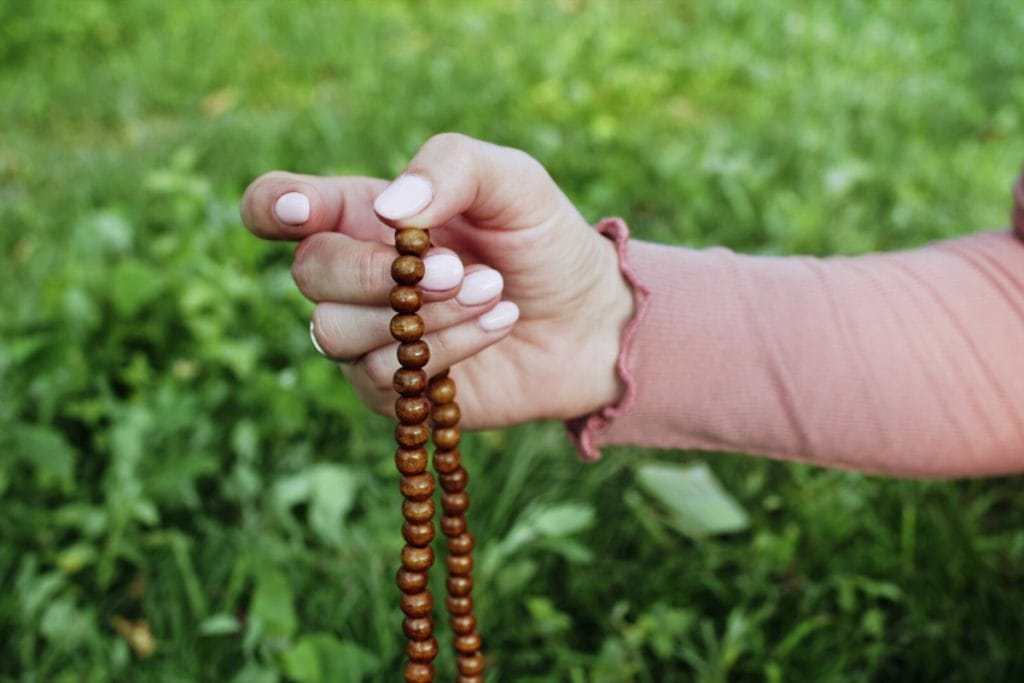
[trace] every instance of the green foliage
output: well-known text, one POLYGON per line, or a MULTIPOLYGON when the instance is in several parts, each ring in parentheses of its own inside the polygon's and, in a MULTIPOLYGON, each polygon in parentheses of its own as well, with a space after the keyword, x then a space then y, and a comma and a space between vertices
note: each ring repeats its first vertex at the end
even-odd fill
MULTIPOLYGON (((367 413, 335 370, 310 350, 307 304, 295 293, 287 270, 291 248, 253 240, 239 225, 236 205, 246 183, 268 169, 392 176, 427 136, 449 128, 526 149, 542 160, 589 217, 623 214, 642 238, 774 253, 850 253, 909 245, 1006 221, 1009 183, 1024 149, 1023 13, 1013 0, 979 3, 516 2, 180 2, 87 0, 22 3, 0 2, 0 463, 0 679, 62 681, 150 680, 277 681, 393 680, 403 654, 393 572, 402 541, 388 422, 367 413)), ((479 610, 495 680, 646 681, 681 680, 1013 680, 1023 673, 1024 509, 1019 479, 946 483, 897 482, 723 455, 697 455, 612 449, 597 466, 577 462, 558 425, 534 425, 468 439, 478 561, 479 610), (722 481, 718 517, 672 498, 664 473, 722 481)), ((446 649, 439 674, 450 679, 454 663, 446 649)))

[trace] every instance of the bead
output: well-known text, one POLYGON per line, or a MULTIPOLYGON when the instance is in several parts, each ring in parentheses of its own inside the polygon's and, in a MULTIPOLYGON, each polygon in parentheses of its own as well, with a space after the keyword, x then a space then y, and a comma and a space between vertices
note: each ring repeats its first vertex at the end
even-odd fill
POLYGON ((391 273, 393 280, 397 283, 403 285, 414 285, 421 280, 425 272, 423 261, 417 256, 407 255, 403 255, 396 258, 392 264, 391 273))
POLYGON ((430 243, 428 231, 422 229, 412 228, 399 229, 395 236, 395 242, 396 250, 401 254, 421 256, 429 249, 430 243))
POLYGON ((418 547, 410 545, 404 545, 401 554, 401 559, 403 567, 412 571, 419 572, 426 572, 432 565, 434 561, 434 554, 431 546, 422 547, 418 547))
POLYGON ((436 377, 431 379, 428 385, 428 394, 431 401, 436 404, 444 404, 454 401, 456 394, 456 389, 454 381, 446 377, 439 379, 436 377))
POLYGON ((450 617, 450 625, 453 632, 457 635, 465 635, 475 631, 477 624, 475 616, 470 613, 465 615, 458 615, 450 617))
POLYGON ((395 454, 395 463, 399 472, 404 475, 414 475, 424 473, 428 460, 428 455, 426 450, 422 448, 410 449, 398 448, 395 454))
POLYGON ((418 501, 410 500, 403 501, 402 510, 404 518, 411 523, 420 523, 429 522, 433 517, 435 510, 434 502, 428 498, 427 499, 418 501))
POLYGON ((458 404, 454 402, 446 403, 435 403, 432 412, 432 419, 436 426, 441 427, 452 427, 457 425, 461 416, 458 404))
POLYGON ((444 493, 442 496, 442 506, 446 514, 456 514, 464 512, 469 508, 469 497, 467 492, 463 491, 455 493, 444 493))
POLYGON ((414 313, 419 310, 422 304, 422 293, 416 287, 405 285, 396 285, 392 289, 389 295, 389 302, 393 310, 400 313, 414 313))
POLYGON ((396 441, 403 447, 409 449, 414 449, 422 446, 429 440, 430 434, 429 427, 424 423, 413 425, 400 424, 396 424, 395 435, 396 441))
POLYGON ((434 443, 437 448, 446 449, 454 449, 459 445, 461 434, 458 427, 442 427, 434 430, 434 443))
MULTIPOLYGON (((428 472, 409 476, 402 476, 400 480, 400 489, 403 496, 408 499, 415 501, 424 500, 430 498, 435 489, 433 476, 428 472)), ((460 495, 458 494, 444 494, 447 495, 460 495)))
POLYGON ((423 422, 429 413, 430 409, 429 401, 423 397, 400 397, 396 399, 395 408, 395 413, 398 420, 405 424, 418 424, 423 422))
POLYGON ((422 318, 416 314, 400 314, 393 316, 390 322, 390 331, 393 338, 401 342, 411 342, 419 340, 424 332, 424 324, 422 318))
POLYGON ((448 594, 453 596, 460 597, 471 594, 473 586, 473 580, 471 576, 448 576, 446 580, 446 586, 448 594))
POLYGON ((466 676, 475 676, 483 673, 484 664, 482 655, 478 652, 471 655, 460 655, 457 659, 457 664, 459 672, 466 676))
POLYGON ((446 536, 456 536, 464 532, 468 526, 464 515, 442 515, 441 520, 442 530, 446 536))
POLYGON ((444 474, 450 473, 461 465, 461 456, 458 450, 440 450, 435 450, 433 458, 434 467, 439 473, 444 474))
POLYGON ((481 674, 473 675, 468 675, 458 674, 456 677, 456 683, 484 683, 484 678, 481 674))
POLYGON ((426 573, 421 571, 416 571, 403 567, 398 570, 396 577, 396 584, 403 593, 419 593, 426 589, 428 584, 428 577, 426 573))
POLYGON ((422 640, 431 637, 433 629, 433 622, 431 618, 427 617, 414 618, 406 617, 403 621, 403 632, 408 639, 415 640, 422 640))
POLYGON ((421 592, 413 594, 403 594, 401 598, 400 605, 403 613, 410 617, 424 617, 430 614, 433 607, 433 599, 431 594, 427 589, 421 592))
POLYGON ((454 555, 469 555, 475 546, 475 538, 467 531, 455 536, 451 536, 447 538, 447 544, 448 552, 454 555))
POLYGON ((449 573, 455 575, 467 575, 471 573, 474 563, 472 555, 446 555, 446 563, 449 573))
POLYGON ((473 605, 473 600, 471 596, 466 596, 458 597, 446 596, 446 605, 450 614, 455 615, 465 615, 471 613, 473 605))
POLYGON ((482 639, 479 633, 475 632, 469 634, 456 637, 454 645, 456 650, 462 654, 470 655, 482 648, 482 639))
POLYGON ((431 638, 422 640, 413 640, 407 643, 406 651, 408 658, 412 661, 429 663, 437 656, 438 650, 438 645, 436 639, 432 637, 431 638))
POLYGON ((435 538, 435 530, 433 524, 429 522, 418 524, 412 524, 405 522, 402 528, 402 534, 407 543, 414 546, 426 546, 435 538))
POLYGON ((461 491, 466 488, 468 481, 468 472, 461 466, 449 473, 440 474, 438 478, 444 490, 449 493, 456 493, 461 491))
POLYGON ((396 371, 393 378, 393 386, 396 392, 403 396, 412 396, 421 394, 425 389, 427 382, 426 373, 422 370, 402 367, 396 371))
POLYGON ((397 358, 400 365, 404 368, 416 369, 424 367, 430 359, 430 352, 427 343, 421 340, 417 340, 410 342, 404 342, 400 344, 397 350, 397 358))
POLYGON ((434 668, 432 664, 420 662, 407 662, 404 667, 404 678, 407 683, 431 683, 434 679, 434 668))

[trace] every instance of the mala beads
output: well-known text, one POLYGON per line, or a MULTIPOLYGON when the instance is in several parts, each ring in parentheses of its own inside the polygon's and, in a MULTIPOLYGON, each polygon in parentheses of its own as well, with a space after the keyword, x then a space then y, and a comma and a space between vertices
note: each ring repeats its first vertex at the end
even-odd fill
POLYGON ((395 402, 397 448, 395 459, 401 478, 404 546, 396 582, 402 593, 403 630, 407 639, 404 675, 408 683, 431 683, 434 679, 434 664, 439 647, 433 633, 433 597, 428 587, 428 572, 435 560, 431 544, 435 536, 433 495, 436 481, 427 469, 428 455, 425 446, 431 435, 428 419, 433 422, 434 466, 443 489, 441 526, 446 538, 447 594, 445 601, 455 639, 458 683, 482 683, 484 665, 471 596, 474 540, 468 529, 465 513, 470 501, 465 489, 468 479, 458 448, 461 436, 458 424, 460 417, 455 384, 446 371, 428 380, 424 369, 430 357, 429 347, 423 339, 424 323, 418 312, 422 304, 422 293, 416 286, 425 273, 422 257, 430 245, 428 231, 417 229, 400 229, 396 234, 397 256, 390 271, 396 284, 389 298, 394 312, 389 331, 399 343, 397 354, 401 367, 395 372, 393 384, 399 396, 395 402))

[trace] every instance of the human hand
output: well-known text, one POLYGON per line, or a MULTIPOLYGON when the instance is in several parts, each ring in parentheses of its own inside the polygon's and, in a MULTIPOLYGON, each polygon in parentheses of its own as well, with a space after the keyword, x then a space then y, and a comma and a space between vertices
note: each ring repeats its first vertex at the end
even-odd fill
POLYGON ((302 240, 294 257, 293 276, 300 290, 317 305, 313 315, 313 337, 328 356, 341 362, 342 371, 368 405, 382 414, 392 414, 395 397, 391 376, 399 366, 388 323, 393 314, 388 303, 395 227, 429 228, 433 247, 426 255, 422 315, 432 356, 425 369, 430 376, 449 367, 458 387, 463 426, 470 429, 503 427, 537 419, 572 419, 614 402, 622 390, 615 368, 621 333, 633 311, 633 295, 620 273, 614 244, 593 230, 537 161, 523 152, 455 134, 442 134, 429 139, 394 183, 366 177, 329 178, 274 172, 261 176, 247 188, 240 207, 244 224, 257 235, 269 239, 302 240))

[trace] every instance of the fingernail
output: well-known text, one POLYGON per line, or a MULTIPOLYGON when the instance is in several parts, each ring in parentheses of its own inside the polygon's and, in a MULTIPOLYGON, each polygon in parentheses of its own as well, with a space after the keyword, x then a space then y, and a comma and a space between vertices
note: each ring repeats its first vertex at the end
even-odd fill
POLYGON ((405 174, 393 181, 376 199, 374 203, 374 209, 380 216, 392 220, 399 220, 416 215, 429 204, 433 197, 432 189, 430 183, 420 176, 412 174, 405 174))
POLYGON ((275 214, 280 221, 287 224, 298 225, 304 223, 309 219, 310 211, 310 203, 308 198, 304 194, 297 192, 288 192, 280 197, 275 204, 274 209, 275 214))
POLYGON ((319 344, 315 335, 314 324, 312 320, 309 327, 310 333, 310 337, 313 345, 318 352, 322 355, 326 357, 326 354, 319 344))
POLYGON ((480 326, 486 331, 491 332, 501 330, 512 326, 519 319, 519 309, 517 305, 508 301, 501 301, 493 309, 482 315, 477 319, 480 326))
POLYGON ((456 297, 456 301, 463 305, 469 306, 482 304, 499 296, 503 288, 503 279, 500 273, 493 269, 488 269, 477 270, 465 276, 462 282, 462 286, 456 297))
POLYGON ((457 256, 446 253, 439 253, 425 257, 423 261, 425 273, 418 285, 423 289, 435 291, 443 291, 451 289, 459 285, 462 280, 464 272, 463 264, 457 256))

